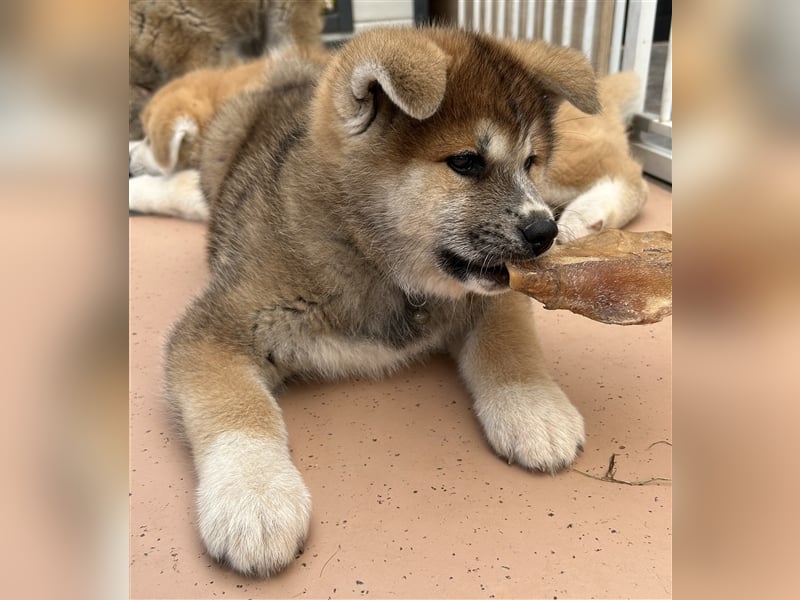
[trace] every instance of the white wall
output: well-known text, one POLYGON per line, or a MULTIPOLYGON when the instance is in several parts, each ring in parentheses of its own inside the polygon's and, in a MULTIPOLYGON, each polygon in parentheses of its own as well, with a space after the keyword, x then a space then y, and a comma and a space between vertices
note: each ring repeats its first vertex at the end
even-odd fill
POLYGON ((413 25, 414 21, 413 0, 352 0, 354 30, 357 32, 367 28, 378 26, 406 26, 413 25))

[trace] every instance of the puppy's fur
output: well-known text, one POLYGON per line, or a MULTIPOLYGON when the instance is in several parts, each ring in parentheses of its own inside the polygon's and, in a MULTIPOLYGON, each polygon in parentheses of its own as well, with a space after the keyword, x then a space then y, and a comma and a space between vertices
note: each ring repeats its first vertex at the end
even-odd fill
POLYGON ((321 48, 320 34, 322 27, 322 0, 238 0, 234 1, 206 0, 129 0, 129 139, 141 139, 144 134, 139 116, 142 109, 155 91, 171 80, 194 69, 233 66, 245 59, 262 56, 267 48, 279 47, 288 43, 308 48, 321 48))
POLYGON ((268 576, 291 563, 308 533, 311 505, 308 491, 290 457, 285 426, 274 394, 285 381, 295 378, 377 377, 436 351, 448 350, 457 362, 489 444, 500 455, 529 469, 556 471, 572 463, 584 439, 583 418, 545 370, 527 297, 508 291, 504 262, 539 255, 553 239, 552 212, 541 195, 545 186, 556 190, 577 185, 568 172, 555 172, 559 144, 569 144, 569 135, 556 140, 562 100, 584 113, 597 113, 601 105, 590 65, 576 52, 539 43, 501 42, 479 34, 438 29, 368 31, 353 39, 324 66, 294 53, 273 59, 264 88, 228 101, 210 124, 200 152, 200 185, 211 208, 208 243, 211 283, 176 325, 167 344, 166 395, 193 452, 198 478, 198 529, 211 555, 242 572, 268 576))

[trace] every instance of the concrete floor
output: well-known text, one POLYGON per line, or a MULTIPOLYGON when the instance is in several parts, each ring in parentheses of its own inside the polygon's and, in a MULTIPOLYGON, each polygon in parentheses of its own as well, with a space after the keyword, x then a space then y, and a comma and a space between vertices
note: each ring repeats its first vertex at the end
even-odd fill
MULTIPOLYGON (((294 459, 313 495, 314 519, 305 552, 287 571, 267 581, 242 577, 215 564, 206 554, 194 527, 193 474, 188 453, 169 429, 160 394, 162 346, 170 326, 206 282, 203 225, 171 219, 139 216, 130 218, 131 598, 418 597, 671 598, 671 484, 632 486, 590 479, 571 470, 555 476, 528 473, 495 457, 483 438, 451 360, 441 356, 379 382, 350 381, 292 386, 281 398, 294 459)), ((616 454, 617 479, 633 480, 671 476, 671 446, 658 441, 671 441, 671 319, 654 325, 626 327, 603 325, 564 311, 547 311, 536 305, 540 335, 551 370, 586 419, 587 446, 574 468, 602 477, 612 454, 616 454)), ((651 182, 649 201, 631 230, 671 229, 671 190, 651 182)))

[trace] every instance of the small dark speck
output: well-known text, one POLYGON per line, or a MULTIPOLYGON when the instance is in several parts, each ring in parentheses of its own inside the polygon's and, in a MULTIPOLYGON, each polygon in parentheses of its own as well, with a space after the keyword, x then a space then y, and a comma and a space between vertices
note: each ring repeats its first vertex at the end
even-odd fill
POLYGON ((553 517, 554 515, 554 513, 550 512, 548 514, 549 517, 553 517))
POLYGON ((360 580, 356 580, 356 585, 363 585, 364 583, 364 582, 360 580))

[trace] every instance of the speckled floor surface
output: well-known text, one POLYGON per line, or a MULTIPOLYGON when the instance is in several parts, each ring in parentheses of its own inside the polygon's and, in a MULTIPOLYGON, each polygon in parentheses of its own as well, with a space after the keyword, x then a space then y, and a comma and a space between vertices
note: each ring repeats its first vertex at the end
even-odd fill
MULTIPOLYGON (((571 470, 555 476, 528 473, 495 457, 483 439, 466 393, 449 358, 439 357, 379 382, 352 381, 292 386, 281 398, 294 458, 314 497, 313 526, 303 555, 287 571, 269 581, 240 577, 208 559, 194 528, 192 466, 187 452, 171 433, 160 397, 162 345, 171 323, 206 282, 203 225, 164 218, 130 218, 131 598, 426 597, 671 598, 671 484, 631 486, 591 479, 571 470)), ((574 468, 602 477, 615 453, 618 479, 633 480, 671 476, 671 447, 660 440, 671 441, 671 318, 656 325, 625 327, 602 325, 564 311, 537 309, 540 336, 552 371, 586 419, 587 447, 574 468)), ((638 230, 671 229, 671 190, 654 183, 644 212, 629 228, 638 230)))

